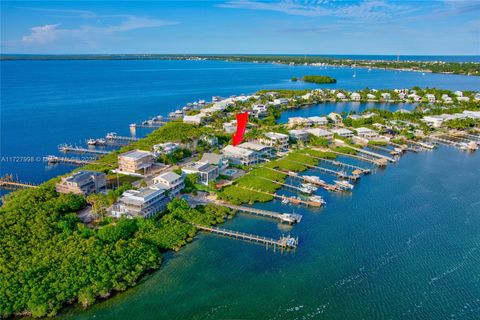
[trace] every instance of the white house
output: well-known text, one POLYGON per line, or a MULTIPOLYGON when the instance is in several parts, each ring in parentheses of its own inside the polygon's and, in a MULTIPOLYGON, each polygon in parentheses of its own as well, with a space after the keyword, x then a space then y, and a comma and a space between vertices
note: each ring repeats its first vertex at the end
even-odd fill
POLYGON ((184 187, 184 178, 181 176, 173 172, 165 172, 156 176, 153 180, 155 184, 160 187, 164 187, 165 190, 168 190, 171 198, 177 196, 184 187))
POLYGON ((328 139, 333 139, 333 133, 323 129, 319 128, 312 128, 306 130, 308 133, 314 136, 323 138, 328 139))
POLYGON ((310 119, 302 117, 290 117, 289 119, 288 117, 288 122, 289 126, 295 126, 297 125, 308 126, 312 125, 312 121, 310 119))
POLYGON ((338 136, 348 138, 353 136, 353 132, 347 129, 343 128, 335 128, 337 129, 333 129, 330 131, 334 134, 337 134, 338 136))
POLYGON ((288 135, 274 132, 269 132, 265 133, 264 137, 260 139, 261 142, 266 144, 269 146, 283 150, 287 149, 289 144, 288 143, 289 137, 288 135))
POLYGON ((357 135, 360 137, 367 138, 373 138, 378 137, 378 133, 375 131, 371 129, 364 127, 359 127, 361 128, 356 128, 357 135))
POLYGON ((317 125, 326 125, 328 124, 328 120, 327 118, 322 116, 323 117, 317 116, 311 116, 313 117, 308 117, 308 120, 310 120, 312 124, 317 125))
POLYGON ((332 112, 327 116, 333 123, 340 123, 342 122, 342 118, 340 114, 332 112))
POLYGON ((454 94, 458 97, 462 97, 463 96, 463 92, 461 91, 455 91, 454 94))
POLYGON ((356 101, 360 101, 361 99, 361 95, 359 93, 355 92, 352 92, 350 96, 351 100, 356 101))
POLYGON ((200 183, 205 184, 203 185, 208 185, 210 181, 214 181, 219 175, 219 170, 218 166, 207 163, 199 162, 192 162, 182 168, 182 172, 186 174, 197 174, 200 179, 200 183))
POLYGON ((251 165, 255 164, 259 162, 259 158, 256 152, 246 149, 231 145, 227 145, 223 150, 222 148, 222 154, 228 159, 230 163, 235 164, 247 165, 251 165))
POLYGON ((292 140, 300 142, 304 142, 308 141, 309 137, 309 134, 307 130, 289 130, 289 135, 292 140))
POLYGON ((198 114, 190 116, 186 115, 183 118, 183 122, 186 123, 198 125, 202 124, 203 121, 205 116, 202 114, 198 114))
POLYGON ((367 99, 370 100, 375 100, 376 98, 376 96, 372 94, 368 93, 367 95, 367 99))
POLYGON ((337 98, 340 99, 345 99, 346 97, 344 93, 340 92, 339 91, 336 95, 337 98))
POLYGON ((383 100, 391 100, 391 94, 387 92, 385 93, 381 93, 381 98, 382 96, 383 100))
POLYGON ((427 98, 428 102, 433 103, 437 100, 436 99, 434 95, 432 94, 426 94, 425 97, 427 98))
POLYGON ((274 156, 275 154, 275 150, 270 146, 265 145, 260 143, 252 142, 245 142, 238 145, 238 147, 256 152, 259 157, 262 158, 270 158, 274 156))

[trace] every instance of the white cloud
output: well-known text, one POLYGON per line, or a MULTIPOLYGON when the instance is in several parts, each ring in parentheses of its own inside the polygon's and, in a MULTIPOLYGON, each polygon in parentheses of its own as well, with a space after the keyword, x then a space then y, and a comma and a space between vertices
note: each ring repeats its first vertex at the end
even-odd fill
POLYGON ((258 10, 264 10, 280 12, 291 15, 295 15, 309 17, 316 17, 329 16, 344 19, 353 19, 363 21, 373 21, 384 20, 406 14, 416 10, 415 6, 410 6, 388 2, 384 0, 368 0, 356 2, 350 1, 343 2, 333 1, 312 1, 290 0, 284 0, 273 2, 267 2, 252 0, 232 0, 217 6, 224 8, 258 10))
POLYGON ((87 43, 91 43, 93 40, 103 36, 112 36, 116 34, 133 30, 140 29, 160 27, 170 25, 178 24, 178 22, 135 16, 122 16, 123 20, 117 23, 104 26, 86 25, 76 28, 62 28, 60 24, 50 24, 32 27, 30 34, 23 36, 20 41, 11 42, 10 44, 30 45, 47 45, 54 42, 62 40, 73 40, 71 39, 81 40, 87 43))

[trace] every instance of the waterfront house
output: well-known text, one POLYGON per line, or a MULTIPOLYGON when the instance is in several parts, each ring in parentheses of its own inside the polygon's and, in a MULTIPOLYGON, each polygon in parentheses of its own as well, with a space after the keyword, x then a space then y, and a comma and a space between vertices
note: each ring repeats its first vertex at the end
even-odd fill
POLYGON ((305 130, 289 130, 289 137, 293 140, 299 142, 307 142, 309 139, 309 133, 305 130))
POLYGON ((358 136, 364 138, 374 138, 378 137, 378 133, 375 131, 371 129, 364 127, 360 127, 355 129, 355 132, 356 130, 358 136))
POLYGON ((342 123, 342 119, 341 115, 337 113, 332 112, 327 116, 333 123, 337 124, 340 123, 342 123))
POLYGON ((71 193, 80 195, 87 196, 93 193, 97 193, 105 190, 106 186, 106 175, 103 173, 91 171, 78 171, 66 177, 62 177, 60 182, 56 183, 56 191, 60 193, 71 193))
POLYGON ((195 115, 190 115, 192 116, 185 115, 183 118, 183 122, 186 123, 197 125, 203 124, 205 116, 202 114, 197 114, 195 115))
POLYGON ((410 95, 409 93, 408 98, 414 101, 420 101, 421 99, 421 97, 414 93, 411 94, 410 95))
POLYGON ((238 146, 238 147, 256 152, 259 157, 262 158, 270 158, 274 156, 275 155, 275 151, 273 147, 265 145, 260 143, 254 142, 245 142, 239 145, 238 146))
POLYGON ((463 95, 463 92, 462 91, 458 91, 458 90, 454 92, 455 96, 460 97, 464 96, 463 95))
POLYGON ((337 129, 333 129, 330 131, 334 134, 336 134, 341 137, 348 138, 353 136, 353 132, 347 129, 343 128, 335 128, 337 129))
POLYGON ((252 113, 255 117, 260 118, 262 118, 266 116, 267 114, 267 106, 260 104, 258 105, 253 105, 252 109, 252 113))
POLYGON ((391 100, 391 94, 387 92, 385 93, 381 93, 381 96, 383 100, 391 100))
POLYGON ((275 105, 287 105, 289 102, 289 100, 285 98, 277 98, 279 99, 274 99, 273 102, 275 105))
POLYGON ((119 170, 125 172, 132 173, 136 173, 141 171, 145 174, 148 169, 153 165, 154 159, 154 154, 150 152, 141 150, 131 150, 118 156, 118 162, 119 170))
POLYGON ((428 102, 433 103, 437 100, 436 99, 434 95, 432 94, 426 94, 425 97, 428 101, 428 102))
POLYGON ((407 94, 403 92, 399 92, 401 93, 398 93, 398 97, 400 100, 404 100, 406 98, 407 94))
POLYGON ((317 116, 311 116, 313 117, 308 117, 308 121, 309 119, 313 125, 326 125, 328 124, 328 120, 327 118, 322 116, 323 117, 317 116))
POLYGON ((302 117, 292 117, 288 118, 288 124, 290 127, 297 126, 310 126, 312 125, 312 121, 310 119, 302 117))
POLYGON ((155 156, 157 157, 163 154, 170 154, 178 150, 180 145, 177 143, 168 142, 166 143, 162 143, 154 145, 152 149, 155 156))
POLYGON ((219 174, 219 170, 218 166, 207 163, 199 162, 193 162, 188 164, 181 169, 184 174, 196 174, 199 176, 201 184, 208 185, 210 181, 215 181, 219 174))
POLYGON ((284 150, 288 149, 288 145, 289 137, 288 135, 274 132, 268 132, 264 134, 264 137, 260 138, 260 142, 264 143, 269 146, 280 150, 284 150))
POLYGON ((319 128, 312 128, 306 130, 308 133, 314 136, 324 138, 329 140, 333 139, 333 133, 323 129, 319 128))
POLYGON ((355 92, 352 92, 350 96, 351 100, 356 101, 360 101, 361 99, 361 95, 359 93, 355 92))
POLYGON ((344 93, 340 92, 339 91, 336 95, 336 98, 344 100, 342 99, 346 99, 346 97, 344 93))
POLYGON ((164 172, 157 176, 153 179, 154 182, 157 186, 162 187, 166 190, 167 190, 171 198, 176 197, 185 186, 184 183, 184 178, 181 176, 173 172, 164 172))
POLYGON ((259 162, 259 158, 256 152, 236 146, 228 145, 222 149, 222 154, 228 159, 230 163, 235 164, 248 165, 246 166, 255 164, 259 162))
POLYGON ((462 102, 466 102, 470 101, 470 98, 466 96, 460 96, 462 97, 457 97, 457 101, 462 102))
POLYGON ((368 93, 370 94, 367 94, 367 99, 370 100, 376 100, 376 96, 372 94, 368 93))
POLYGON ((138 217, 149 218, 165 208, 169 200, 170 200, 165 189, 160 185, 151 185, 153 186, 137 189, 139 190, 129 190, 125 191, 117 203, 113 205, 110 211, 113 216, 118 218, 123 217, 131 218, 138 217))
POLYGON ((442 101, 443 99, 444 103, 453 103, 453 99, 446 94, 443 94, 442 97, 442 101))

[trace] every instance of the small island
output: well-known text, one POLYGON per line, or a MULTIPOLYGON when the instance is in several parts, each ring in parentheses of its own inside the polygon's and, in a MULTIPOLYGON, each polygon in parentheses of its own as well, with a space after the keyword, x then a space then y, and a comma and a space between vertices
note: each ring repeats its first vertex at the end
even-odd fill
POLYGON ((292 76, 291 81, 296 81, 300 80, 305 82, 321 84, 327 84, 336 83, 337 81, 336 79, 328 76, 312 75, 307 75, 300 78, 293 77, 292 76))

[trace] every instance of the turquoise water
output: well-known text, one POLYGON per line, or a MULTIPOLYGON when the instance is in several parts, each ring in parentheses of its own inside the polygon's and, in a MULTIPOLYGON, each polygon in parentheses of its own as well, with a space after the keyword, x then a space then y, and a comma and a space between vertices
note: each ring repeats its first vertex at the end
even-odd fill
MULTIPOLYGON (((69 309, 63 319, 164 319, 448 319, 477 319, 480 315, 480 170, 480 153, 469 154, 450 148, 442 147, 437 151, 404 155, 399 162, 373 174, 362 178, 351 195, 335 195, 320 191, 329 204, 323 209, 295 208, 295 212, 303 215, 303 222, 290 228, 265 219, 241 215, 225 224, 227 228, 275 237, 287 232, 300 238, 300 246, 295 252, 287 253, 274 252, 255 244, 203 234, 179 253, 169 254, 160 270, 146 277, 140 285, 86 311, 69 309)), ((291 211, 291 207, 274 202, 257 206, 280 211, 291 211)))

